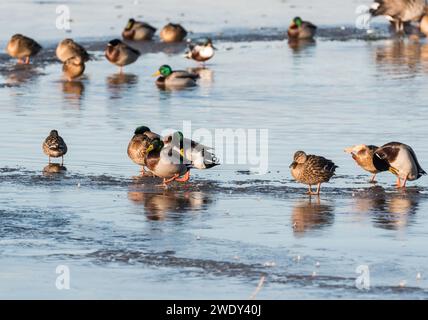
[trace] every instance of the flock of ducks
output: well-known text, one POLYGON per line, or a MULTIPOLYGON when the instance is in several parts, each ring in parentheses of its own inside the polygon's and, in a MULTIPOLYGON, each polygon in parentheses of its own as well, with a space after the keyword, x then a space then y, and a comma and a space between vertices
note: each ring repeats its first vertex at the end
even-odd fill
MULTIPOLYGON (((163 137, 153 132, 146 126, 141 126, 135 129, 134 135, 129 143, 127 152, 130 159, 141 167, 141 174, 156 176, 163 179, 163 187, 174 181, 185 182, 189 180, 190 169, 208 169, 218 165, 218 160, 209 148, 186 138, 179 131, 163 137)), ((346 148, 345 152, 350 153, 358 165, 373 175, 370 181, 375 182, 376 175, 387 170, 397 177, 397 187, 404 188, 407 182, 416 180, 426 173, 421 167, 412 148, 404 143, 391 142, 379 147, 372 145, 358 145, 346 148)), ((398 33, 404 33, 406 23, 418 21, 421 32, 428 34, 428 11, 424 0, 376 0, 369 11, 372 16, 384 15, 389 19, 398 33)), ((308 195, 319 195, 322 183, 329 182, 338 167, 332 161, 320 156, 307 154, 303 151, 297 151, 290 166, 291 174, 297 182, 308 185, 308 195), (312 191, 312 186, 317 186, 316 192, 312 191)), ((68 80, 76 79, 84 73, 85 63, 90 60, 90 56, 82 46, 70 39, 65 39, 58 44, 56 55, 63 64, 63 72, 68 80)), ((39 53, 42 48, 35 40, 16 33, 10 40, 7 46, 7 52, 20 63, 30 63, 30 58, 39 53)), ((174 70, 168 65, 162 65, 154 75, 157 77, 156 84, 163 87, 174 86, 186 87, 195 86, 198 75, 185 71, 174 70)), ((118 39, 108 42, 105 52, 106 59, 119 67, 121 73, 123 67, 136 61, 140 55, 139 51, 118 39)), ((151 41, 157 29, 147 23, 130 19, 122 33, 123 39, 133 41, 151 41)), ((288 29, 288 41, 308 40, 316 36, 317 26, 296 16, 288 29)), ((43 151, 50 158, 63 158, 67 152, 67 145, 56 129, 52 130, 43 143, 43 151)), ((215 50, 210 38, 204 42, 196 44, 191 43, 185 57, 202 63, 212 58, 215 50)), ((181 25, 170 23, 160 31, 160 38, 165 42, 182 42, 188 33, 181 25)))

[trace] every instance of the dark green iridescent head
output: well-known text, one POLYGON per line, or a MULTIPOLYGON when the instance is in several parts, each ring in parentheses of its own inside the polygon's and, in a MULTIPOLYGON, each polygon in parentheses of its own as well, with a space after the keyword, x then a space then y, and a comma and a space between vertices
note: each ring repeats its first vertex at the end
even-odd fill
POLYGON ((143 134, 147 132, 151 132, 151 130, 146 126, 140 126, 136 128, 134 134, 143 134))
POLYGON ((303 21, 302 20, 300 17, 295 17, 293 20, 294 23, 299 27, 301 27, 303 21))

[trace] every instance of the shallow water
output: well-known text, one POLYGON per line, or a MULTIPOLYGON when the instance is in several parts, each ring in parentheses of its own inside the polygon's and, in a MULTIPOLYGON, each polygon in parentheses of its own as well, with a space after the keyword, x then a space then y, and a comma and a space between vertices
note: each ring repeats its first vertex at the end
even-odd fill
MULTIPOLYGON (((427 299, 428 295, 426 239, 427 235, 428 181, 424 178, 410 184, 406 191, 395 191, 392 174, 380 174, 376 187, 368 183, 369 178, 342 149, 351 145, 365 143, 381 144, 396 140, 411 144, 424 168, 428 167, 428 148, 425 143, 426 83, 428 68, 428 43, 390 40, 383 24, 371 36, 353 27, 354 8, 361 2, 347 1, 333 22, 317 3, 303 7, 294 2, 271 1, 264 18, 259 2, 250 2, 247 19, 242 18, 242 2, 237 1, 234 7, 206 5, 213 13, 195 17, 192 13, 207 12, 187 1, 182 6, 185 15, 178 19, 197 32, 196 37, 209 35, 216 39, 217 54, 203 71, 199 87, 180 91, 160 91, 150 75, 165 62, 176 68, 195 68, 196 64, 183 58, 184 45, 145 44, 138 48, 145 54, 122 75, 102 57, 105 40, 115 36, 129 13, 132 2, 110 2, 92 20, 87 18, 91 10, 98 7, 96 2, 73 2, 73 32, 67 36, 77 36, 90 50, 95 59, 89 63, 83 80, 70 83, 62 81, 60 64, 53 57, 54 44, 65 35, 45 25, 57 2, 37 3, 22 1, 1 6, 24 15, 30 11, 37 12, 37 30, 45 51, 29 66, 17 66, 4 54, 0 55, 0 131, 1 139, 0 186, 0 298, 249 298, 263 275, 266 280, 256 298, 360 298, 427 299), (158 179, 136 177, 140 169, 127 158, 126 147, 136 126, 144 124, 156 132, 166 128, 182 129, 183 121, 191 121, 192 129, 269 129, 268 173, 257 175, 255 166, 247 164, 224 164, 208 171, 192 171, 191 182, 164 190, 156 186, 158 179), (323 186, 320 199, 306 197, 304 187, 292 181, 288 167, 296 149, 326 156, 338 164, 337 176, 323 186), (64 173, 45 173, 47 161, 41 150, 41 144, 51 128, 57 128, 69 146, 64 173), (284 40, 285 23, 298 12, 321 25, 317 42, 294 47, 284 40), (57 290, 55 269, 59 264, 70 267, 71 290, 57 290), (360 290, 355 287, 356 267, 368 264, 370 272, 370 290, 360 290), (229 21, 217 25, 218 17, 229 21)), ((176 11, 166 6, 161 13, 154 7, 151 22, 159 26, 176 11)), ((0 43, 6 43, 11 28, 1 27, 0 43)), ((31 25, 23 23, 19 31, 31 35, 31 25)))

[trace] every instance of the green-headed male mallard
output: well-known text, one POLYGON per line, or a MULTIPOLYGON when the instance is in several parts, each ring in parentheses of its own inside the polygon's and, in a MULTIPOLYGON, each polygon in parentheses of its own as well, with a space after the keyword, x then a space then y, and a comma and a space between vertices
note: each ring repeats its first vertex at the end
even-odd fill
POLYGON ((181 42, 186 37, 187 33, 187 31, 179 24, 170 23, 166 25, 165 25, 161 31, 160 33, 160 37, 163 41, 168 43, 173 42, 181 42))
POLYGON ((157 29, 147 23, 134 20, 132 17, 128 22, 123 32, 122 33, 122 37, 125 39, 135 41, 151 40, 157 29))
POLYGON ((19 34, 16 34, 12 36, 7 45, 6 52, 12 57, 18 59, 18 63, 22 63, 29 64, 30 62, 30 57, 34 56, 39 53, 42 48, 36 41, 23 35, 19 34))
POLYGON ((81 76, 84 72, 85 68, 85 64, 81 57, 80 56, 76 56, 68 59, 63 63, 63 72, 66 78, 70 81, 81 76))
POLYGON ((120 67, 120 73, 122 73, 123 66, 128 65, 136 61, 140 55, 139 51, 129 46, 118 39, 113 39, 115 40, 110 41, 107 46, 105 50, 105 55, 108 61, 120 67))
POLYGON ((308 155, 302 151, 297 151, 294 155, 294 160, 290 166, 291 170, 291 173, 295 180, 301 183, 309 185, 308 195, 319 195, 320 191, 321 183, 328 182, 334 174, 337 167, 332 161, 320 156, 312 155, 308 155), (314 194, 311 187, 313 185, 317 185, 317 190, 314 194))
POLYGON ((154 175, 164 179, 163 184, 166 185, 173 181, 184 182, 189 180, 191 168, 204 169, 208 169, 220 164, 213 154, 207 150, 208 148, 189 139, 184 139, 182 132, 176 132, 171 135, 165 137, 163 140, 159 138, 154 139, 146 151, 147 155, 145 161, 147 167, 154 175))
POLYGON ((295 17, 292 22, 288 29, 288 39, 291 40, 298 40, 311 39, 315 36, 317 28, 315 25, 310 22, 306 21, 304 21, 299 17, 295 17))
POLYGON ((78 57, 84 62, 85 62, 89 61, 90 57, 88 53, 83 46, 75 42, 71 39, 63 39, 58 45, 56 49, 56 55, 58 59, 62 62, 64 62, 73 57, 78 57))
POLYGON ((415 153, 411 147, 403 143, 397 142, 390 142, 377 149, 374 154, 373 161, 374 166, 380 171, 389 171, 397 176, 397 188, 405 187, 408 180, 413 181, 419 179, 422 175, 426 175, 426 173, 421 167, 415 153), (402 179, 404 183, 400 183, 402 179))
POLYGON ((61 136, 60 137, 57 130, 52 130, 49 135, 44 141, 42 147, 43 151, 49 158, 49 165, 50 163, 50 159, 51 157, 56 158, 61 157, 62 161, 61 166, 63 166, 63 158, 64 156, 67 152, 67 146, 65 142, 61 136))
POLYGON ((197 44, 189 44, 189 50, 186 52, 185 57, 189 59, 192 59, 199 62, 204 62, 210 59, 214 56, 215 51, 215 47, 213 46, 212 41, 211 39, 206 39, 208 40, 203 43, 197 44))
POLYGON ((157 72, 152 75, 157 78, 156 83, 159 87, 192 87, 197 85, 196 81, 199 77, 199 75, 185 71, 180 70, 174 71, 172 69, 169 65, 162 65, 157 72))
POLYGON ((134 134, 128 145, 127 152, 130 159, 135 163, 141 166, 141 173, 144 175, 146 171, 144 167, 146 166, 145 160, 146 154, 147 149, 151 143, 155 139, 159 139, 160 137, 158 134, 151 132, 149 128, 145 126, 140 126, 135 129, 134 134))
POLYGON ((373 174, 370 182, 375 182, 375 178, 377 173, 382 172, 376 168, 373 163, 373 157, 375 152, 378 148, 378 146, 361 144, 346 148, 344 151, 350 154, 355 161, 360 167, 369 172, 373 174))
POLYGON ((404 33, 404 23, 412 21, 419 21, 424 14, 425 10, 426 0, 375 0, 371 7, 369 11, 373 17, 378 16, 384 16, 394 24, 396 33, 404 33))

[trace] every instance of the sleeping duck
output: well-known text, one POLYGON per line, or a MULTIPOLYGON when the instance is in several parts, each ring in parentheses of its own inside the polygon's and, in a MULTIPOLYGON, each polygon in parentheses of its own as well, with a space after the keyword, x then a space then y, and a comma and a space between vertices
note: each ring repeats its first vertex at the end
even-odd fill
POLYGON ((128 145, 127 153, 130 159, 135 163, 141 166, 141 173, 143 176, 146 172, 145 167, 146 165, 145 161, 146 153, 147 149, 151 143, 155 139, 159 139, 160 137, 158 134, 151 132, 149 128, 145 126, 140 126, 135 129, 134 134, 128 145))
POLYGON ((167 43, 174 42, 181 42, 186 37, 187 33, 187 31, 179 24, 170 23, 163 27, 163 28, 160 33, 160 36, 163 41, 167 43))
POLYGON ((120 73, 122 73, 123 66, 128 65, 136 61, 140 55, 139 51, 129 46, 118 39, 113 39, 115 40, 110 41, 107 46, 105 50, 105 55, 108 61, 120 67, 120 73))
POLYGON ((18 59, 18 63, 22 63, 29 64, 30 62, 30 57, 37 55, 42 48, 36 41, 30 38, 20 34, 16 34, 12 36, 7 45, 6 52, 12 57, 18 59))
POLYGON ((196 80, 199 76, 199 75, 185 71, 173 71, 169 65, 162 65, 157 72, 153 74, 154 77, 158 76, 156 83, 159 87, 168 88, 175 88, 192 87, 197 85, 196 80))
POLYGON ((58 45, 56 49, 56 54, 58 58, 61 62, 64 62, 73 57, 80 57, 83 62, 85 62, 89 61, 90 57, 88 53, 83 46, 82 46, 71 39, 63 39, 58 45))
POLYGON ((122 37, 125 39, 135 41, 151 40, 153 37, 157 29, 149 24, 144 22, 137 21, 131 18, 128 22, 123 32, 122 33, 122 37))
POLYGON ((403 143, 397 142, 391 142, 384 145, 375 151, 373 159, 373 163, 377 170, 382 171, 389 171, 397 176, 397 188, 404 188, 407 181, 413 181, 419 179, 422 175, 426 175, 426 173, 422 168, 419 163, 415 153, 411 147, 403 143), (403 180, 403 183, 400 181, 403 180))

